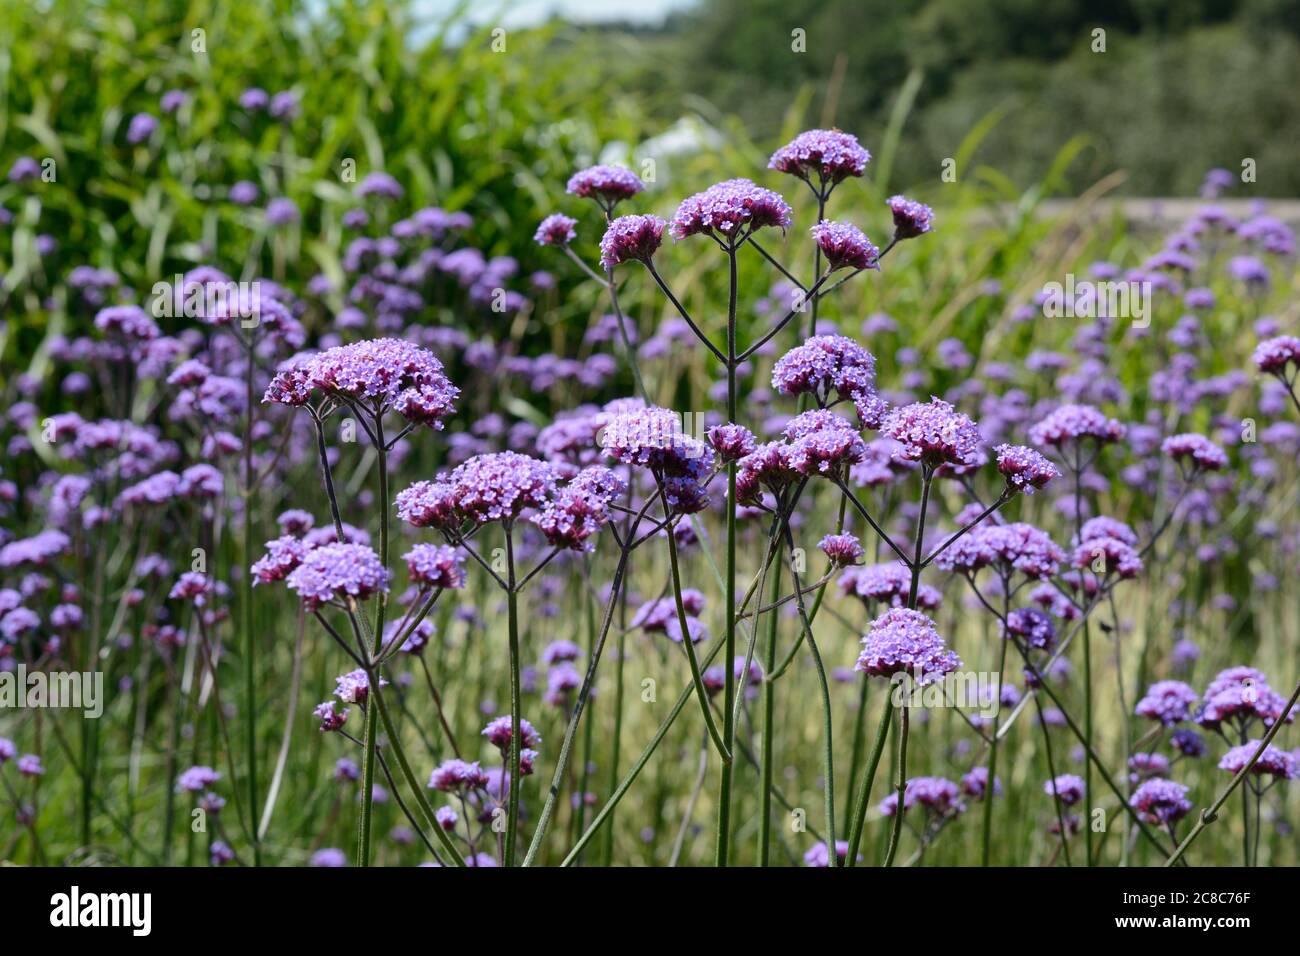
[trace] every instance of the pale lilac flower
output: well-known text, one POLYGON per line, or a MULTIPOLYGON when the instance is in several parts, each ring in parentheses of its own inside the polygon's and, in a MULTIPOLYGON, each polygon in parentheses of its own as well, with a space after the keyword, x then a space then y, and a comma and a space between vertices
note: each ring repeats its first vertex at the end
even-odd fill
POLYGON ((332 601, 364 600, 378 593, 387 593, 389 573, 373 549, 365 545, 346 543, 333 543, 310 550, 299 565, 285 578, 288 588, 296 592, 310 610, 332 601))
POLYGON ((891 678, 898 673, 907 673, 920 684, 928 684, 961 667, 961 659, 949 649, 938 633, 934 622, 921 612, 904 608, 892 608, 870 623, 867 635, 862 639, 863 649, 854 668, 873 676, 891 678))
POLYGON ((465 586, 464 557, 453 547, 447 545, 415 544, 410 551, 403 555, 411 581, 425 587, 444 589, 457 589, 465 586))

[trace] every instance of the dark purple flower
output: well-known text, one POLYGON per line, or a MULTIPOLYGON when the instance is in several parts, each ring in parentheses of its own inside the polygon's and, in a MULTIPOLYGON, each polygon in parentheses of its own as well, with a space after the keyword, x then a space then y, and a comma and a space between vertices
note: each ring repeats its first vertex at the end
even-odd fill
POLYGON ((920 236, 932 230, 933 213, 931 207, 897 194, 886 201, 893 216, 895 231, 894 237, 896 241, 920 236))
POLYGON ((1130 804, 1146 822, 1159 825, 1166 825, 1176 822, 1192 810, 1192 802, 1185 798, 1189 788, 1185 785, 1161 778, 1154 778, 1145 781, 1138 786, 1130 799, 1130 804))
POLYGON ((1006 478, 1009 485, 1015 489, 1030 494, 1062 475, 1057 467, 1037 451, 1026 446, 1016 446, 1001 444, 995 448, 998 470, 1006 478))
POLYGON ((810 231, 816 244, 826 258, 829 270, 833 271, 842 268, 861 270, 879 268, 880 250, 856 227, 851 224, 824 220, 813 226, 810 231))
POLYGON ((644 185, 637 175, 624 167, 609 165, 596 165, 573 174, 568 181, 566 188, 567 193, 583 198, 591 198, 607 210, 612 208, 617 202, 630 198, 644 190, 644 185))
POLYGON ((601 264, 609 270, 630 260, 648 262, 661 245, 663 232, 667 224, 662 218, 652 215, 630 215, 617 218, 610 222, 600 242, 601 264))
POLYGON ((812 129, 799 134, 791 142, 774 152, 769 161, 768 168, 790 174, 809 181, 815 176, 821 185, 838 183, 848 177, 861 177, 871 157, 870 153, 860 145, 856 137, 836 129, 812 129))
POLYGON ((760 187, 746 179, 733 179, 718 183, 684 200, 679 206, 669 227, 670 235, 679 240, 703 233, 734 244, 744 235, 763 227, 778 227, 784 230, 791 222, 792 210, 779 194, 760 187))

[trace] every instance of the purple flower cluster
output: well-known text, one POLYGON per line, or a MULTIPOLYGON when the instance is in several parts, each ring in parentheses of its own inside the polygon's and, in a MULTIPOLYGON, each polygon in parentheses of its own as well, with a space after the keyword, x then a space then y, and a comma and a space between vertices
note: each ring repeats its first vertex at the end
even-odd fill
POLYGON ((879 269, 880 251, 861 230, 850 224, 823 220, 811 228, 810 232, 818 248, 826 259, 830 271, 845 268, 857 270, 879 269))
POLYGON ((609 165, 597 165, 576 172, 569 179, 566 188, 566 193, 583 198, 591 198, 608 211, 618 202, 632 197, 644 190, 644 185, 637 175, 624 167, 609 165))
POLYGON ((1001 525, 979 525, 938 556, 936 563, 943 569, 964 574, 972 574, 986 567, 996 567, 1003 573, 1019 572, 1031 578, 1047 579, 1056 575, 1065 556, 1047 533, 1030 524, 1018 522, 1001 525))
POLYGON ((458 550, 450 546, 421 543, 413 546, 404 556, 411 582, 423 587, 443 589, 458 589, 465 586, 464 557, 458 550))
POLYGON ((1114 419, 1109 419, 1094 407, 1088 405, 1068 404, 1060 407, 1033 426, 1029 432, 1030 439, 1035 445, 1058 447, 1090 439, 1100 443, 1111 443, 1121 440, 1126 432, 1125 426, 1114 419))
POLYGON ((553 214, 544 218, 538 226, 534 238, 538 245, 547 246, 564 247, 576 237, 575 227, 578 221, 570 217, 560 214, 553 214))
POLYGON ((891 608, 870 623, 867 635, 862 640, 863 648, 854 668, 871 676, 891 678, 896 674, 905 673, 922 685, 928 684, 961 667, 961 659, 949 649, 930 618, 918 611, 902 608, 891 608))
POLYGON ((696 235, 706 235, 735 244, 748 234, 762 227, 777 227, 783 230, 792 223, 792 210, 779 194, 758 186, 748 179, 725 180, 681 202, 668 228, 671 236, 679 240, 696 235))
POLYGON ((312 387, 343 400, 368 403, 373 410, 380 412, 392 409, 412 423, 441 429, 443 419, 453 412, 460 390, 449 382, 437 357, 429 350, 403 339, 385 338, 331 348, 308 360, 278 373, 266 391, 264 401, 293 405, 305 404, 312 387))
MULTIPOLYGON (((966 810, 962 788, 952 781, 941 777, 918 777, 908 779, 904 787, 903 813, 917 806, 922 807, 930 818, 944 820, 958 815, 966 810)), ((896 790, 884 798, 877 808, 883 817, 894 817, 898 808, 898 795, 896 790)))
POLYGON ((1136 705, 1135 711, 1136 715, 1159 721, 1167 727, 1189 719, 1198 700, 1197 694, 1191 687, 1181 681, 1167 680, 1152 684, 1146 694, 1136 705))
POLYGON ((1226 468, 1228 464, 1228 456, 1220 447, 1204 436, 1196 433, 1183 433, 1168 437, 1162 442, 1161 450, 1164 455, 1180 463, 1190 461, 1192 471, 1217 471, 1226 468))
POLYGON ((892 213, 895 230, 894 239, 899 240, 917 237, 931 231, 933 226, 933 213, 931 207, 897 194, 886 201, 892 213))
MULTIPOLYGON (((907 602, 910 588, 911 572, 901 561, 845 568, 839 579, 839 584, 843 594, 856 596, 869 605, 877 603, 899 608, 907 602)), ((936 608, 942 603, 942 595, 936 588, 921 582, 917 594, 917 607, 928 610, 936 608)))
POLYGON ((1062 475, 1057 467, 1037 451, 1026 446, 1016 446, 1002 444, 995 447, 998 471, 1006 478, 1009 485, 1015 490, 1030 494, 1062 475))
POLYGON ((310 550, 299 565, 286 578, 286 587, 296 592, 308 609, 315 609, 326 603, 364 600, 377 593, 387 593, 389 573, 373 549, 365 545, 346 543, 333 543, 310 550))
POLYGON ((871 157, 869 152, 861 146, 855 136, 836 129, 812 129, 799 134, 791 142, 775 151, 769 160, 768 168, 796 176, 807 181, 816 176, 822 186, 838 183, 847 177, 861 177, 871 157))
POLYGON ((668 224, 662 218, 652 215, 627 215, 616 218, 610 222, 600 242, 601 264, 609 270, 628 261, 648 262, 661 245, 663 233, 668 224))
POLYGON ((1146 822, 1161 825, 1169 825, 1179 820, 1192 810, 1192 802, 1186 798, 1189 787, 1160 777, 1143 781, 1133 793, 1130 799, 1130 804, 1146 822))
POLYGON ((950 403, 933 397, 929 403, 916 403, 893 409, 886 414, 881 429, 882 433, 902 445, 896 455, 907 460, 921 462, 923 466, 936 467, 943 464, 968 465, 975 461, 981 444, 981 437, 977 426, 968 416, 955 410, 950 403))

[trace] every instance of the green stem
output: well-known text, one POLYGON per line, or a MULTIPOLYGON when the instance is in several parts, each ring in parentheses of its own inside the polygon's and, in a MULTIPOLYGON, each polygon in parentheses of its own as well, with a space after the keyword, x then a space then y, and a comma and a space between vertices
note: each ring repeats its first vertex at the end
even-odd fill
POLYGON ((510 687, 512 729, 509 753, 509 785, 507 831, 505 837, 504 866, 513 867, 517 834, 521 775, 520 770, 521 699, 520 656, 518 629, 517 585, 513 543, 513 528, 506 526, 508 633, 509 645, 510 687))
MULTIPOLYGON (((763 717, 760 759, 760 776, 762 780, 759 843, 759 865, 766 867, 769 862, 771 823, 771 790, 773 781, 775 684, 773 680, 765 679, 763 686, 763 717)), ((770 675, 775 667, 779 616, 775 610, 769 613, 765 667, 765 674, 770 675)), ((780 596, 781 563, 779 553, 772 571, 771 598, 774 603, 780 596)))
POLYGON ((869 760, 861 781, 853 817, 853 824, 850 833, 848 852, 846 858, 846 866, 855 867, 872 787, 883 752, 892 720, 894 708, 891 700, 887 697, 869 760))
POLYGON ((1005 670, 1008 639, 1004 636, 1001 641, 1000 657, 992 731, 987 768, 987 778, 984 793, 981 852, 981 866, 986 867, 990 866, 991 849, 992 806, 994 798, 998 751, 1001 704, 1002 676, 1005 670))
MULTIPOLYGON (((734 460, 727 463, 726 534, 725 605, 723 734, 725 753, 729 756, 734 748, 736 683, 734 664, 736 624, 736 551, 737 535, 736 512, 736 464, 734 460)), ((738 267, 735 246, 728 249, 729 285, 727 328, 727 413, 729 422, 737 423, 737 342, 736 327, 738 292, 738 267)), ((717 826, 717 844, 716 863, 720 868, 728 865, 730 845, 730 819, 732 776, 732 762, 726 758, 721 769, 717 826)))

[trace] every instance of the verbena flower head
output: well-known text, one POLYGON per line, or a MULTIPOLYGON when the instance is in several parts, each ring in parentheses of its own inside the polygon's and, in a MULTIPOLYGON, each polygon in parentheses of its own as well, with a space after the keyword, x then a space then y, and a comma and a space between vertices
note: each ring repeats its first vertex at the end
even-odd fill
POLYGON ((1005 636, 1015 640, 1023 647, 1044 650, 1050 650, 1055 644, 1057 635, 1055 625, 1047 614, 1038 608, 1028 607, 1013 610, 1008 613, 1003 631, 1005 636))
MULTIPOLYGON (((806 866, 816 868, 830 868, 829 852, 825 841, 819 841, 810 848, 803 857, 806 866)), ((847 859, 849 847, 848 841, 836 840, 836 856, 842 862, 847 859)))
POLYGON ((1059 796, 1061 803, 1067 806, 1072 806, 1080 802, 1085 797, 1085 784, 1082 778, 1072 774, 1062 774, 1044 784, 1044 792, 1050 796, 1059 796))
POLYGON ((668 224, 662 218, 652 215, 629 215, 616 218, 610 222, 600 242, 602 265, 610 269, 629 261, 648 262, 661 245, 663 233, 668 224))
MULTIPOLYGON (((367 701, 370 688, 369 678, 364 670, 357 669, 336 678, 335 696, 344 703, 359 705, 363 704, 367 701)), ((380 678, 380 686, 387 686, 387 681, 380 678)))
MULTIPOLYGON (((512 719, 511 715, 504 715, 496 718, 487 724, 481 734, 494 746, 503 752, 509 749, 513 732, 512 719)), ((542 737, 527 719, 520 717, 520 730, 521 748, 538 748, 542 742, 542 737)))
POLYGON ((1228 456, 1220 447, 1202 435, 1194 433, 1183 433, 1168 437, 1162 442, 1161 452, 1178 463, 1188 463, 1191 471, 1216 471, 1228 467, 1228 456))
POLYGON ((1121 440, 1126 432, 1125 426, 1114 419, 1109 419, 1097 409, 1089 405, 1067 404, 1058 408, 1032 427, 1029 432, 1030 439, 1034 444, 1060 448, 1065 445, 1091 439, 1101 443, 1111 443, 1121 440))
POLYGON ((607 468, 593 466, 581 472, 556 493, 554 497, 532 520, 553 546, 577 550, 591 550, 594 546, 590 539, 606 525, 611 517, 609 507, 614 500, 626 492, 626 482, 607 468))
POLYGON ((881 430, 886 436, 898 442, 901 447, 896 454, 903 459, 921 462, 923 466, 934 467, 944 464, 966 465, 976 458, 981 440, 978 428, 968 416, 955 410, 950 403, 933 397, 929 403, 916 403, 891 410, 885 415, 881 430))
POLYGON ((564 247, 576 237, 575 227, 578 221, 562 214, 553 214, 544 218, 539 225, 534 236, 536 243, 543 246, 564 247))
MULTIPOLYGON (((1203 704, 1195 719, 1198 724, 1209 729, 1219 729, 1224 722, 1231 722, 1242 728, 1254 720, 1261 720, 1266 728, 1282 717, 1287 702, 1272 689, 1263 673, 1251 667, 1237 666, 1222 670, 1207 687, 1203 697, 1203 704)), ((1295 711, 1287 712, 1286 720, 1289 724, 1295 720, 1295 711)))
POLYGON ((1050 461, 1034 449, 1024 446, 1001 444, 995 448, 998 471, 1006 478, 1009 485, 1016 490, 1031 494, 1051 481, 1061 476, 1059 469, 1050 461))
POLYGON ((789 443, 786 462, 793 471, 802 476, 829 475, 833 476, 842 473, 846 467, 861 460, 865 455, 865 444, 852 424, 840 415, 825 409, 813 409, 798 416, 787 425, 784 435, 789 443))
POLYGON ((251 572, 255 579, 254 583, 268 584, 280 581, 301 564, 309 548, 299 539, 291 535, 284 535, 279 538, 266 542, 267 553, 251 566, 251 572))
MULTIPOLYGON (((1294 756, 1270 743, 1248 772, 1258 776, 1272 776, 1279 779, 1291 779, 1297 777, 1297 762, 1294 756)), ((1251 740, 1246 743, 1229 750, 1219 762, 1218 767, 1235 775, 1241 772, 1259 748, 1260 740, 1251 740)))
POLYGON ((1267 339, 1256 346, 1252 358, 1254 363, 1259 370, 1269 374, 1284 375, 1288 365, 1300 366, 1300 339, 1294 336, 1284 335, 1267 339))
POLYGON ((894 239, 899 240, 916 237, 932 231, 933 213, 931 207, 897 194, 886 201, 892 213, 895 229, 894 239))
POLYGON ((856 536, 848 533, 828 534, 821 539, 818 546, 831 561, 834 566, 841 567, 855 564, 863 557, 864 549, 856 536))
POLYGON ((924 686, 961 667, 961 659, 949 649, 938 633, 934 622, 921 612, 904 608, 891 608, 870 623, 868 633, 862 640, 863 648, 854 668, 871 676, 890 678, 899 673, 905 673, 924 686))
POLYGON ((477 761, 471 763, 458 759, 448 759, 432 772, 428 787, 443 792, 463 793, 467 791, 486 788, 489 779, 477 761))
POLYGON ((209 766, 192 766, 180 774, 176 782, 177 789, 195 793, 203 791, 213 786, 221 778, 221 774, 209 766))
MULTIPOLYGON (((848 567, 839 578, 840 588, 845 595, 853 595, 868 603, 875 602, 894 607, 902 607, 909 598, 911 571, 900 561, 848 567)), ((942 602, 942 595, 936 588, 922 582, 918 586, 917 607, 928 610, 939 607, 942 602)))
POLYGON ((743 178, 723 181, 684 200, 679 206, 669 226, 670 235, 679 240, 703 233, 733 245, 745 234, 764 227, 778 227, 784 230, 792 222, 792 210, 780 195, 743 178))
POLYGON ((1203 737, 1197 732, 1189 728, 1181 728, 1174 731, 1171 735, 1170 744, 1173 749, 1185 756, 1192 758, 1200 758, 1206 751, 1206 745, 1203 737))
POLYGON ((791 142, 775 151, 769 160, 768 168, 793 175, 810 182, 815 178, 821 184, 837 184, 847 177, 861 177, 871 157, 869 152, 861 146, 855 136, 836 129, 812 129, 799 134, 791 142))
POLYGON ((620 201, 628 199, 644 190, 644 184, 636 174, 626 168, 612 165, 595 165, 573 174, 567 182, 566 192, 579 197, 592 199, 608 210, 620 201))
POLYGON ((771 442, 759 446, 750 454, 741 459, 737 464, 736 496, 738 503, 756 505, 762 501, 762 491, 767 490, 778 496, 800 475, 791 464, 790 447, 782 442, 771 442))
POLYGON ((1079 539, 1084 542, 1097 538, 1113 538, 1131 546, 1136 546, 1138 542, 1138 536, 1127 524, 1106 516, 1097 516, 1083 523, 1079 535, 1079 539))
POLYGON ((606 454, 623 464, 652 468, 672 477, 701 477, 712 468, 714 460, 713 451, 707 444, 682 430, 680 417, 672 410, 656 406, 645 406, 611 414, 599 437, 601 446, 606 454))
POLYGON ((387 593, 389 573, 373 549, 365 545, 346 543, 334 543, 313 549, 307 553, 301 564, 286 577, 287 587, 296 592, 307 607, 313 609, 330 602, 345 602, 349 599, 364 600, 378 593, 387 593))
POLYGON ((1190 718, 1198 699, 1196 692, 1188 685, 1180 681, 1169 680, 1155 683, 1148 690, 1146 694, 1136 705, 1135 714, 1155 720, 1169 727, 1190 718))
POLYGON ((876 363, 871 353, 853 340, 839 335, 813 336, 784 354, 773 366, 772 387, 784 395, 811 394, 824 403, 833 393, 847 399, 874 388, 876 363))
POLYGON ((757 444, 754 435, 742 425, 727 423, 711 427, 706 434, 706 439, 721 460, 725 462, 737 461, 754 452, 757 444))
POLYGON ((423 543, 414 545, 402 558, 406 562, 411 582, 426 587, 446 589, 461 589, 465 583, 464 558, 458 550, 448 545, 437 545, 423 543))
MULTIPOLYGON (((922 807, 928 815, 936 819, 946 819, 966 811, 966 805, 962 799, 962 790, 955 782, 941 777, 916 777, 908 780, 904 787, 903 813, 917 806, 922 807)), ((877 808, 883 816, 892 817, 897 813, 897 790, 884 799, 877 808)))
POLYGON ((970 575, 984 568, 995 566, 1004 573, 1019 572, 1031 578, 1046 579, 1055 576, 1065 555, 1047 533, 1030 524, 1018 522, 1002 525, 980 525, 955 542, 937 557, 936 562, 942 569, 970 575))
POLYGON ((1141 572, 1144 563, 1132 546, 1118 539, 1103 537, 1086 540, 1075 548, 1071 556, 1071 565, 1078 570, 1090 570, 1098 574, 1114 574, 1121 578, 1132 578, 1141 572))
POLYGON ((1142 782, 1136 789, 1130 799, 1130 804, 1147 823, 1166 825, 1176 822, 1192 810, 1192 803, 1186 797, 1189 787, 1163 778, 1154 778, 1142 782))
MULTIPOLYGON (((977 766, 961 777, 961 788, 963 793, 971 798, 979 800, 985 797, 988 787, 988 767, 977 766)), ((995 776, 993 784, 993 794, 999 796, 1002 792, 1001 779, 995 776)))
POLYGON ((128 340, 139 341, 148 341, 157 338, 161 333, 156 323, 143 309, 134 305, 113 305, 100 310, 95 316, 94 325, 100 331, 113 334, 128 340))
POLYGON ((844 268, 859 270, 879 268, 880 251, 863 232, 852 224, 823 220, 811 228, 810 232, 817 246, 827 260, 828 268, 832 271, 844 268))
POLYGON ((301 365, 276 374, 263 400, 297 405, 304 388, 317 388, 331 395, 363 402, 380 411, 391 409, 415 424, 441 428, 443 419, 452 413, 460 390, 445 377, 442 364, 431 351, 403 339, 387 338, 364 341, 328 349, 301 365))
POLYGON ((458 518, 481 525, 496 521, 511 522, 525 509, 542 507, 554 493, 558 473, 553 465, 530 456, 508 451, 475 456, 457 467, 447 477, 440 476, 437 483, 450 485, 452 509, 458 518))

